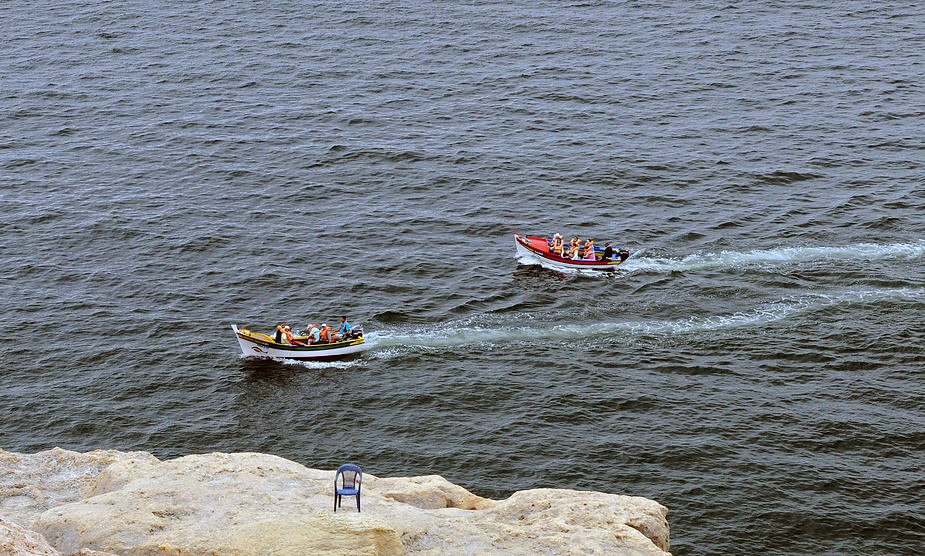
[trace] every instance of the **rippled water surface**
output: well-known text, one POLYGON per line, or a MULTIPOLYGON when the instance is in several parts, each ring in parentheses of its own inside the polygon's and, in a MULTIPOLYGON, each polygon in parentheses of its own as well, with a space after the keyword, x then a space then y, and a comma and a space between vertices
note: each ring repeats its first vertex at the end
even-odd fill
POLYGON ((649 497, 669 507, 673 554, 918 554, 925 548, 923 372, 925 225, 925 8, 903 2, 406 2, 231 2, 7 2, 0 5, 0 360, 0 448, 28 453, 49 448, 147 450, 162 458, 212 451, 261 451, 325 469, 352 460, 376 475, 440 474, 480 495, 498 498, 535 486, 587 489, 649 497), (243 359, 230 328, 232 321, 265 333, 284 320, 299 327, 345 314, 366 330, 368 350, 348 361, 297 364, 243 359), (610 240, 634 253, 614 274, 561 273, 514 257, 513 232, 610 240))

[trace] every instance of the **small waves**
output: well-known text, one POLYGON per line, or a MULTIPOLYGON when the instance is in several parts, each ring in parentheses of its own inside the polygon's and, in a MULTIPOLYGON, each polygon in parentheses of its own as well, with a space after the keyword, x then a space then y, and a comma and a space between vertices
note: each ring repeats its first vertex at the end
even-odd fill
POLYGON ((880 244, 862 243, 840 247, 784 247, 743 252, 727 251, 693 254, 682 258, 633 256, 621 265, 621 270, 651 272, 688 272, 706 270, 719 270, 737 268, 767 268, 785 265, 822 261, 840 261, 855 260, 868 261, 922 258, 925 254, 925 241, 909 243, 880 244))
MULTIPOLYGON (((925 289, 896 289, 853 290, 834 293, 815 293, 787 297, 775 302, 762 304, 752 309, 704 317, 700 316, 669 320, 601 321, 590 323, 557 324, 526 326, 511 326, 503 323, 493 326, 472 324, 468 322, 451 322, 441 325, 430 325, 427 331, 407 332, 402 329, 377 331, 367 334, 368 350, 386 356, 401 354, 402 348, 433 350, 473 345, 489 345, 524 342, 568 342, 580 339, 659 337, 670 337, 762 326, 795 319, 800 316, 811 315, 835 308, 848 309, 880 303, 908 301, 919 303, 925 301, 925 289)), ((551 316, 550 322, 559 320, 551 316)))

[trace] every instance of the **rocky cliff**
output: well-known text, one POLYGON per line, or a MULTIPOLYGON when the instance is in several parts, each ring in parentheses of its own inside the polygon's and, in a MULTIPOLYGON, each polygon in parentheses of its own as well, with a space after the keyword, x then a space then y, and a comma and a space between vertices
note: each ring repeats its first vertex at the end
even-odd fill
POLYGON ((345 499, 343 508, 333 513, 333 471, 315 470, 276 456, 252 453, 191 455, 163 462, 145 452, 93 451, 85 454, 56 449, 31 455, 0 451, 0 518, 0 555, 110 552, 121 556, 186 555, 232 556, 308 554, 313 555, 590 555, 666 555, 670 544, 666 507, 644 498, 575 490, 539 489, 516 492, 509 499, 498 501, 479 497, 437 476, 383 479, 364 472, 361 513, 357 513, 354 498, 345 499), (23 547, 47 542, 53 553, 23 547))

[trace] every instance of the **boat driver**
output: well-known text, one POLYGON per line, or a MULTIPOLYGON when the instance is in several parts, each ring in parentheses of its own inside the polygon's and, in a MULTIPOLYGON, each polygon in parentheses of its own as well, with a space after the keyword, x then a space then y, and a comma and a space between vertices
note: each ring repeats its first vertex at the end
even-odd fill
POLYGON ((332 335, 332 342, 337 342, 348 339, 347 338, 351 332, 351 328, 346 316, 341 316, 341 322, 340 327, 337 332, 332 335))

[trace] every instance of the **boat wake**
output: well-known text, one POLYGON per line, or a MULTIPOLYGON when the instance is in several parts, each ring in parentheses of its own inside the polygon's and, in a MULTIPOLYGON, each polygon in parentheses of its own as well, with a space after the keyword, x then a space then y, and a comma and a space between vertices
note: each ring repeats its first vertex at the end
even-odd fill
MULTIPOLYGON (((361 365, 360 359, 340 360, 298 360, 283 358, 269 358, 266 360, 271 360, 284 365, 291 365, 304 367, 310 369, 327 369, 331 368, 338 369, 345 369, 361 365)), ((241 354, 240 359, 246 360, 249 358, 241 354)))
POLYGON ((743 252, 725 251, 689 255, 679 259, 641 256, 632 256, 620 266, 618 270, 664 272, 711 270, 730 268, 759 268, 818 261, 843 261, 848 260, 869 262, 878 260, 909 259, 925 257, 925 241, 912 243, 878 244, 863 243, 841 247, 784 247, 772 249, 743 252))
POLYGON ((556 266, 548 263, 540 259, 527 255, 515 257, 518 263, 525 265, 537 265, 550 270, 567 274, 574 274, 590 276, 606 276, 619 269, 617 268, 610 270, 593 269, 571 268, 564 268, 560 266, 556 266))
MULTIPOLYGON (((919 303, 925 301, 925 289, 889 289, 848 291, 832 294, 819 293, 788 297, 775 302, 764 304, 752 310, 719 315, 662 321, 648 320, 529 326, 502 326, 478 325, 467 322, 448 323, 423 331, 407 332, 401 329, 372 332, 367 335, 367 352, 382 356, 398 355, 407 350, 426 351, 476 345, 483 348, 507 343, 530 342, 569 342, 581 339, 612 337, 622 338, 665 337, 689 335, 721 330, 760 326, 786 321, 795 317, 837 307, 850 308, 857 305, 869 305, 873 303, 904 300, 919 303)), ((516 320, 523 321, 522 314, 516 320)))

